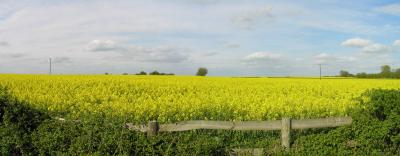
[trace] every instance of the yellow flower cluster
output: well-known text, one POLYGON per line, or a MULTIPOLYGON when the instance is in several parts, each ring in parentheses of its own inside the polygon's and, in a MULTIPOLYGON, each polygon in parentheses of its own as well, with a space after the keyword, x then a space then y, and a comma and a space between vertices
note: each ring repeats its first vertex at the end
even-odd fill
POLYGON ((121 117, 134 122, 140 122, 157 119, 162 123, 189 120, 265 120, 278 119, 284 116, 296 118, 308 118, 346 115, 349 109, 358 105, 355 99, 368 89, 377 88, 391 89, 400 87, 400 80, 344 79, 325 79, 321 80, 308 78, 239 78, 217 77, 171 76, 130 76, 88 75, 12 75, 2 74, 0 78, 0 85, 7 86, 18 99, 25 101, 34 108, 74 118, 78 118, 86 115, 97 114, 102 114, 106 117, 121 117))

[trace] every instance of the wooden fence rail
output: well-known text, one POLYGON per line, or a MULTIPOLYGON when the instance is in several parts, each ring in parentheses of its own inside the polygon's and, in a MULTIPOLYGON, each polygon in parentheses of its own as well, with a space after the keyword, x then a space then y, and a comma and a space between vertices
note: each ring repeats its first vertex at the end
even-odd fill
POLYGON ((171 124, 160 124, 156 121, 151 121, 146 125, 136 125, 129 123, 126 124, 126 127, 132 130, 143 132, 147 132, 148 136, 153 136, 160 132, 170 132, 185 131, 199 129, 211 129, 215 130, 219 129, 226 130, 262 130, 266 131, 271 130, 281 130, 282 146, 287 149, 291 148, 290 147, 290 133, 291 129, 323 128, 332 127, 336 127, 340 126, 349 125, 353 122, 351 117, 328 117, 330 118, 310 119, 293 120, 289 118, 283 118, 282 120, 262 121, 208 121, 204 120, 184 121, 171 124))

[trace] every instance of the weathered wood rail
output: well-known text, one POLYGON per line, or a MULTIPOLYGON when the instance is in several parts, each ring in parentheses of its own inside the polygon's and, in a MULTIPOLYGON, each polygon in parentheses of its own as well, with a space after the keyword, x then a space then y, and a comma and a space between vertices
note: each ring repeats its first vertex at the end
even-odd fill
POLYGON ((169 124, 160 124, 156 121, 149 121, 147 125, 136 125, 129 123, 125 125, 128 129, 142 132, 147 133, 148 136, 152 136, 157 135, 158 132, 175 132, 193 130, 199 129, 228 130, 239 130, 243 131, 250 130, 261 130, 265 131, 274 130, 281 130, 281 134, 282 146, 287 149, 291 148, 290 147, 290 131, 293 129, 323 128, 343 126, 347 125, 351 125, 352 121, 352 117, 328 117, 330 118, 308 119, 302 119, 298 120, 287 118, 283 118, 282 120, 260 121, 209 121, 205 120, 185 121, 169 124))

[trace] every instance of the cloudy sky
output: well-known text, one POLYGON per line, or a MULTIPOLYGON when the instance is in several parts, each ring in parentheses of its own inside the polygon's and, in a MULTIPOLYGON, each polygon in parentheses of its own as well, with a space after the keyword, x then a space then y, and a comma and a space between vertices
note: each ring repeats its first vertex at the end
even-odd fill
POLYGON ((255 76, 259 75, 282 76, 310 76, 319 74, 318 64, 322 64, 324 75, 336 75, 342 68, 354 73, 361 72, 378 72, 380 66, 386 64, 400 69, 400 2, 395 0, 354 0, 350 1, 334 0, 307 1, 303 0, 292 1, 278 0, 146 0, 115 0, 111 1, 49 0, 0 0, 0 73, 47 73, 49 56, 53 59, 54 73, 65 74, 87 74, 115 73, 149 71, 171 72, 181 75, 193 75, 199 67, 208 67, 210 75, 237 76, 255 76))

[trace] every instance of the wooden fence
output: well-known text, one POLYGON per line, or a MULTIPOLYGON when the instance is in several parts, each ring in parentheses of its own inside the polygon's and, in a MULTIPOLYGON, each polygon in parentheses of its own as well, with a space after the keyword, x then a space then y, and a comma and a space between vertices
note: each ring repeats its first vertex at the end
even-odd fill
POLYGON ((215 130, 219 129, 226 130, 261 130, 265 131, 272 130, 281 130, 281 136, 282 146, 287 149, 291 148, 290 147, 290 130, 295 129, 320 128, 335 127, 347 125, 351 125, 352 121, 352 117, 329 117, 331 118, 309 119, 304 119, 298 120, 287 118, 282 118, 282 120, 262 121, 208 121, 204 120, 186 121, 169 124, 160 124, 156 121, 149 121, 147 125, 136 125, 129 123, 126 124, 126 127, 132 130, 143 132, 150 136, 157 135, 158 132, 170 132, 185 131, 199 129, 211 129, 215 130))

